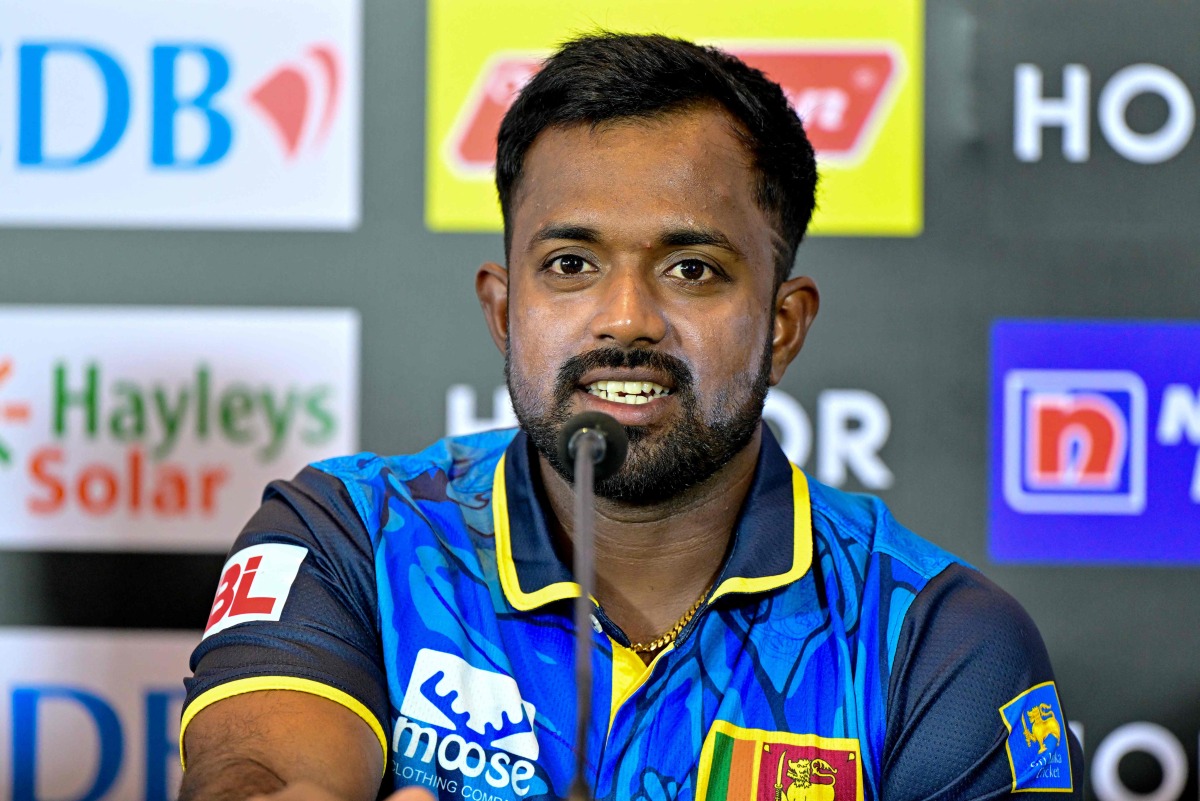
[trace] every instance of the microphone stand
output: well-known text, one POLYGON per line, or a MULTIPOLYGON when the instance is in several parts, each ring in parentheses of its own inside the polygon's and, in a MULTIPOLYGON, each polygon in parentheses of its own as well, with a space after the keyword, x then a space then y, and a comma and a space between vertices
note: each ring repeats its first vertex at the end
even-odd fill
POLYGON ((576 685, 576 755, 574 775, 568 793, 568 801, 591 801, 592 796, 588 786, 587 742, 592 714, 593 599, 595 582, 594 561, 594 480, 610 477, 622 466, 628 451, 628 437, 622 426, 608 414, 593 411, 577 414, 565 423, 558 436, 558 456, 562 465, 573 464, 571 478, 575 493, 574 516, 574 577, 581 591, 574 606, 576 685))
POLYGON ((571 444, 574 454, 575 521, 574 536, 574 576, 580 588, 580 594, 575 603, 575 654, 577 697, 576 756, 574 777, 568 796, 569 801, 592 801, 587 781, 587 737, 591 719, 593 638, 592 631, 594 584, 594 469, 596 463, 604 458, 606 447, 605 437, 593 429, 585 428, 572 435, 571 444))

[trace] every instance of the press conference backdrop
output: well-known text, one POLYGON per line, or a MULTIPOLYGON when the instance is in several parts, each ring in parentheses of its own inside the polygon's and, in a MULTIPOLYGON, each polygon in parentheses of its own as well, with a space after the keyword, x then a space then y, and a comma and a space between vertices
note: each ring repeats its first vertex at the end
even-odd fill
POLYGON ((821 286, 822 312, 802 354, 768 401, 767 416, 792 458, 823 482, 881 495, 906 525, 975 564, 1015 595, 1037 620, 1055 663, 1063 703, 1086 747, 1088 797, 1107 800, 1195 798, 1200 722, 1200 597, 1195 590, 1200 551, 1200 158, 1195 122, 1200 83, 1200 3, 1069 0, 640 2, 288 0, 0 0, 0 721, 0 796, 22 800, 172 799, 179 779, 175 739, 187 657, 207 619, 226 550, 268 479, 289 476, 309 461, 358 449, 410 452, 441 436, 512 423, 501 368, 470 289, 477 264, 503 257, 490 172, 495 128, 513 94, 558 40, 595 27, 672 33, 723 45, 780 80, 818 147, 823 174, 818 216, 796 266, 821 286))

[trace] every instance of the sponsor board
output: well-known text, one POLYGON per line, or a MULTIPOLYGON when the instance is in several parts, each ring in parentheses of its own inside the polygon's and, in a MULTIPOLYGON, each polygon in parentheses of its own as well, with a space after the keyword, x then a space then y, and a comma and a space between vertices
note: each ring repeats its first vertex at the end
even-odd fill
MULTIPOLYGON (((986 0, 973 6, 974 25, 990 34, 976 39, 971 117, 979 116, 980 154, 987 168, 985 189, 991 228, 1026 241, 1032 235, 1064 240, 1080 238, 1125 239, 1157 242, 1196 238, 1194 220, 1199 212, 1196 112, 1200 97, 1200 59, 1193 33, 1200 24, 1200 7, 1186 3, 1129 4, 1115 0, 1096 0, 1087 6, 1031 0, 986 0)), ((976 124, 973 119, 962 130, 973 135, 976 124)))
POLYGON ((1200 324, 1142 323, 1003 321, 992 327, 990 544, 992 557, 999 561, 1123 563, 1200 563, 1200 544, 1193 535, 1200 525, 1200 324))
POLYGON ((780 83, 813 140, 822 174, 812 232, 841 235, 916 235, 922 228, 922 160, 923 2, 862 0, 833 6, 810 1, 783 5, 761 0, 732 6, 712 1, 687 4, 618 0, 589 4, 523 0, 507 5, 502 17, 484 0, 434 0, 429 6, 426 165, 426 224, 435 231, 499 231, 501 222, 493 181, 496 131, 514 97, 556 45, 572 35, 599 28, 631 32, 652 31, 688 38, 730 50, 780 83))
POLYGON ((0 177, 0 225, 225 228, 354 228, 359 221, 359 184, 361 5, 357 0, 315 0, 298 5, 277 0, 191 0, 166 4, 147 0, 113 0, 100 4, 79 0, 48 0, 34 4, 0 0, 0 96, 0 177))
POLYGON ((28 629, 0 629, 0 797, 21 801, 93 801, 100 799, 163 801, 175 798, 181 777, 178 745, 179 723, 190 654, 198 639, 198 634, 28 629))
POLYGON ((307 463, 355 450, 357 437, 358 373, 358 318, 351 310, 327 310, 45 307, 0 307, 0 507, 7 513, 0 548, 94 549, 225 552, 256 507, 268 481, 291 476, 307 463))
MULTIPOLYGON (((769 390, 762 416, 772 427, 788 459, 805 469, 811 467, 819 480, 836 487, 846 486, 852 477, 866 490, 883 490, 892 487, 895 476, 880 455, 891 434, 891 416, 887 406, 879 396, 865 389, 825 389, 818 394, 816 427, 803 406, 786 391, 774 387, 769 390)), ((474 387, 457 383, 448 388, 446 395, 446 436, 454 436, 518 425, 507 388, 498 385, 491 395, 491 417, 484 415, 474 387)))

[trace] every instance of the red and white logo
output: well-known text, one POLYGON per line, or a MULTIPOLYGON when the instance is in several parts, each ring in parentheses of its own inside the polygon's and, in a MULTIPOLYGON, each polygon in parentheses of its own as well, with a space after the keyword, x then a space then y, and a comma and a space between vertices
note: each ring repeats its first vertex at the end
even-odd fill
MULTIPOLYGON (((877 130, 887 112, 902 69, 902 56, 891 44, 883 43, 836 47, 771 42, 735 44, 723 47, 780 84, 792 107, 804 122, 808 136, 823 163, 848 164, 858 161, 870 150, 877 130)), ((450 164, 460 173, 483 175, 493 170, 496 154, 496 138, 502 118, 522 88, 540 68, 541 58, 527 53, 498 55, 485 64, 450 133, 446 154, 450 164)))
POLYGON ((1117 370, 1028 370, 1011 370, 1005 375, 1004 462, 1004 495, 1010 506, 1018 511, 1057 514, 1139 514, 1144 510, 1146 498, 1147 393, 1144 381, 1133 372, 1117 370))
POLYGON ((259 83, 252 91, 249 98, 251 105, 264 115, 278 139, 286 158, 292 161, 306 145, 317 148, 323 145, 335 120, 341 92, 342 76, 341 60, 337 48, 329 44, 318 44, 307 49, 304 60, 283 64, 259 83))
POLYGON ((204 633, 204 638, 237 624, 255 621, 279 621, 300 566, 308 552, 305 547, 278 543, 270 543, 248 547, 234 554, 226 563, 204 633))
POLYGON ((1128 451, 1128 424, 1122 411, 1112 399, 1101 393, 1077 392, 1073 394, 1046 392, 1031 392, 1026 398, 1027 410, 1026 479, 1031 486, 1043 489, 1114 489, 1118 484, 1128 451))

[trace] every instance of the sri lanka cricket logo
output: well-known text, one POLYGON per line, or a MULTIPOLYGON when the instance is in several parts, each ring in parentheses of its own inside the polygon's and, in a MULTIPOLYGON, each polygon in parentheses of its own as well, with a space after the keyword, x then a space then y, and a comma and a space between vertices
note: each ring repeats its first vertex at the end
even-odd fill
POLYGON ((1060 725, 1050 704, 1041 703, 1028 710, 1022 719, 1022 723, 1026 744, 1030 746, 1037 741, 1039 754, 1046 752, 1045 740, 1053 734, 1056 744, 1062 740, 1060 725), (1032 727, 1026 721, 1026 717, 1032 723, 1032 727))
POLYGON ((706 739, 701 757, 697 791, 697 801, 862 801, 863 794, 860 745, 858 740, 745 728, 723 721, 715 721, 706 739))
POLYGON ((1012 792, 1070 792, 1073 787, 1069 745, 1064 737, 1061 708, 1053 681, 1037 685, 1020 694, 998 710, 1008 731, 1007 748, 1012 776, 1012 792))

